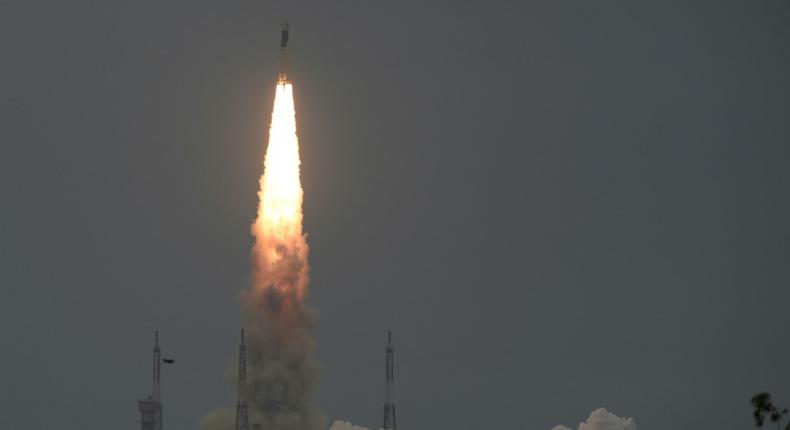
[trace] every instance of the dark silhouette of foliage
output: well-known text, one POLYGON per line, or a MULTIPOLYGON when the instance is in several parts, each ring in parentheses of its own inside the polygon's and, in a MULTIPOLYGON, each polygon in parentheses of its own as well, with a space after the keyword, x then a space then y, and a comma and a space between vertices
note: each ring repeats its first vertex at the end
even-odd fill
MULTIPOLYGON (((765 422, 766 416, 771 422, 776 424, 778 430, 782 430, 781 422, 784 416, 788 414, 788 409, 779 407, 773 404, 770 394, 763 392, 752 397, 751 402, 754 409, 753 412, 756 427, 762 427, 765 422)), ((784 430, 790 430, 790 423, 788 423, 784 430)))

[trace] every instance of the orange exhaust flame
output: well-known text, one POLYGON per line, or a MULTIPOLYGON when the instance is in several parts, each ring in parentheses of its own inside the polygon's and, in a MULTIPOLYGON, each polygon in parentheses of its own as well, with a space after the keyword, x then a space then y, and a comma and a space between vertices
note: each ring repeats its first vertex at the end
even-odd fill
POLYGON ((264 172, 260 180, 259 201, 257 218, 252 226, 252 233, 256 240, 253 252, 253 262, 255 266, 252 294, 263 294, 265 309, 277 311, 283 305, 295 300, 300 301, 305 297, 308 280, 307 255, 308 247, 302 231, 302 210, 303 192, 300 181, 300 163, 292 84, 287 82, 278 82, 264 164, 264 172))

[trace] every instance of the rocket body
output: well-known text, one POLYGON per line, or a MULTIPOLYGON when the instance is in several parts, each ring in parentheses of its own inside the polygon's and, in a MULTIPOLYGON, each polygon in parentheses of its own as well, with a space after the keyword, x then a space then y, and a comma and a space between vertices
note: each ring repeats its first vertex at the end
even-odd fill
POLYGON ((287 45, 289 37, 289 25, 288 21, 283 21, 281 28, 281 36, 280 51, 279 66, 278 83, 290 82, 287 75, 288 73, 288 50, 287 45))
POLYGON ((281 26, 281 47, 286 47, 288 42, 289 32, 289 26, 288 21, 284 21, 281 26))

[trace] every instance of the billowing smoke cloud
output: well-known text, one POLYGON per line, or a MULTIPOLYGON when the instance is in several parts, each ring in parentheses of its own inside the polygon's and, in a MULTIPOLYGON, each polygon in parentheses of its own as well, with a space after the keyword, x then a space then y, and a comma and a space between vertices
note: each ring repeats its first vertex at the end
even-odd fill
MULTIPOLYGON (((579 424, 578 430, 637 430, 635 421, 631 418, 621 418, 609 412, 604 408, 599 408, 591 413, 586 421, 579 424)), ((368 430, 367 428, 353 425, 352 423, 338 420, 333 423, 329 430, 368 430)), ((565 426, 559 425, 552 428, 552 430, 572 430, 565 426)))
MULTIPOLYGON (((591 413, 586 422, 580 423, 577 430, 637 430, 635 421, 631 418, 621 418, 611 413, 604 408, 599 408, 591 413)), ((555 427, 551 430, 571 430, 570 428, 560 425, 555 427)))
MULTIPOLYGON (((258 216, 252 227, 255 243, 252 253, 252 270, 250 286, 241 296, 242 313, 245 321, 247 350, 246 383, 241 387, 240 396, 248 405, 250 429, 271 430, 319 430, 325 427, 325 415, 312 405, 312 397, 317 387, 320 366, 314 356, 314 341, 310 332, 316 312, 304 303, 308 290, 308 246, 302 230, 302 203, 303 195, 299 175, 299 154, 291 83, 281 82, 277 87, 263 174, 260 181, 258 216)), ((220 408, 201 419, 201 430, 231 430, 235 428, 236 409, 220 408)), ((230 369, 232 383, 236 386, 236 366, 230 369)))
POLYGON ((337 420, 333 424, 330 428, 330 430, 368 430, 367 428, 359 426, 356 426, 349 422, 337 420))

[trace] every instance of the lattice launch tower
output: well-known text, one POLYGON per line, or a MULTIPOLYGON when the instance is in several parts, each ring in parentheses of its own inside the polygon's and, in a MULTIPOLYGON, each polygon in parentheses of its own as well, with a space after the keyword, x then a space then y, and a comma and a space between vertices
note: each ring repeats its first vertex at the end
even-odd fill
POLYGON ((396 407, 393 401, 394 375, 394 349, 392 345, 392 337, 391 332, 388 332, 388 337, 387 346, 385 347, 386 381, 386 390, 383 421, 382 429, 387 430, 397 430, 396 407))

